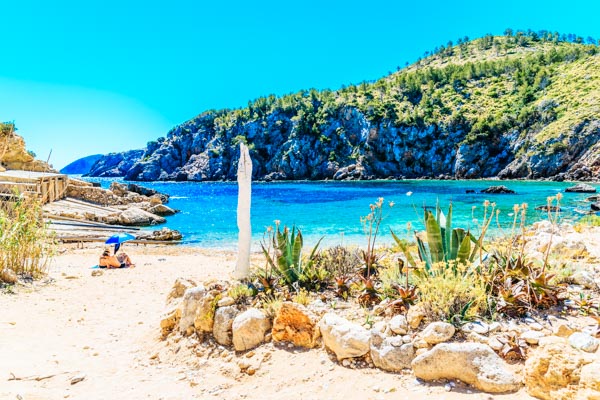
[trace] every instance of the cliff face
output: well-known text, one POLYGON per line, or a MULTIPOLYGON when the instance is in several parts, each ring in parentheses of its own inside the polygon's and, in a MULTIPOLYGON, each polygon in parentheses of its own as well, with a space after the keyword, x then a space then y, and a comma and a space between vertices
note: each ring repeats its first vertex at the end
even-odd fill
POLYGON ((2 123, 0 126, 0 171, 7 170, 23 170, 39 172, 49 172, 54 170, 45 162, 35 159, 35 157, 27 151, 24 139, 20 136, 14 133, 14 126, 9 123, 2 123))
POLYGON ((139 161, 144 154, 144 150, 130 150, 130 151, 119 153, 111 153, 107 155, 99 157, 88 169, 86 172, 86 176, 103 177, 119 177, 124 176, 127 172, 135 163, 139 161))
POLYGON ((108 173, 125 176, 128 180, 235 180, 239 141, 249 145, 255 179, 361 179, 394 177, 519 178, 542 178, 590 180, 600 178, 600 56, 596 46, 562 42, 551 35, 541 39, 537 36, 488 37, 440 51, 408 68, 376 81, 333 91, 305 91, 277 98, 273 96, 258 99, 241 109, 209 111, 172 129, 166 137, 150 143, 136 161, 128 164, 134 157, 113 154, 103 158, 89 174, 97 176, 108 173))

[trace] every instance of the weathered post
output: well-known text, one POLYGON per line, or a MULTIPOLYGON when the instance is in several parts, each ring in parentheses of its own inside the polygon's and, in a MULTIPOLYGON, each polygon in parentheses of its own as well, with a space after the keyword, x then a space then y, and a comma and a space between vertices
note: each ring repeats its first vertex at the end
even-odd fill
POLYGON ((246 278, 249 274, 250 253, 251 241, 251 226, 250 219, 251 197, 252 163, 249 153, 248 147, 244 143, 240 143, 240 154, 237 177, 238 183, 238 196, 237 223, 239 231, 238 242, 238 258, 235 272, 234 274, 235 278, 240 279, 246 278))

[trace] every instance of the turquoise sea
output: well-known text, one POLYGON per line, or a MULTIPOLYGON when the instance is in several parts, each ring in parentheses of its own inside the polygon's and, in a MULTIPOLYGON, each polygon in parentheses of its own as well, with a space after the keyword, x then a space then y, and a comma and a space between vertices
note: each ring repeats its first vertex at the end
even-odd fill
MULTIPOLYGON (((413 229, 422 229, 423 206, 435 207, 437 201, 446 212, 449 202, 453 204, 453 226, 478 231, 483 214, 483 203, 486 199, 497 204, 500 214, 500 228, 493 222, 491 234, 501 234, 502 229, 509 232, 512 220, 513 204, 528 203, 528 223, 546 217, 546 212, 534 210, 535 206, 547 204, 547 197, 563 192, 561 219, 567 221, 575 221, 582 216, 576 210, 589 210, 589 203, 585 202, 587 194, 564 193, 564 189, 574 184, 557 182, 476 180, 464 181, 404 180, 400 181, 367 181, 282 182, 274 183, 254 182, 252 186, 252 216, 253 248, 258 249, 266 227, 274 225, 273 220, 279 220, 289 226, 294 224, 301 229, 307 246, 314 244, 323 236, 323 245, 350 244, 366 245, 366 240, 359 217, 369 214, 369 205, 381 197, 385 199, 384 218, 381 228, 382 234, 377 243, 392 243, 390 228, 405 238, 407 222, 411 222, 413 229), (488 195, 477 192, 493 185, 505 185, 517 194, 488 195), (391 200, 395 203, 391 208, 387 205, 391 200), (478 193, 465 193, 471 189, 478 193)), ((185 243, 205 247, 233 249, 237 246, 236 210, 237 206, 237 183, 215 182, 147 182, 139 184, 172 195, 168 206, 181 210, 179 214, 168 218, 167 227, 183 232, 185 243)), ((103 187, 108 187, 112 179, 88 179, 101 182, 103 187)))

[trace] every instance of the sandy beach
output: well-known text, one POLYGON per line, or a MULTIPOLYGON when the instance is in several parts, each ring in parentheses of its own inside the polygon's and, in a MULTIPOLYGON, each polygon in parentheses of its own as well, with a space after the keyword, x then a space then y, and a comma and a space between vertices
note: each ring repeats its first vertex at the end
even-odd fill
POLYGON ((60 248, 61 254, 52 261, 47 278, 15 289, 16 294, 0 294, 0 399, 202 399, 206 398, 281 399, 416 399, 427 398, 450 399, 516 399, 529 398, 523 390, 514 394, 499 396, 476 392, 460 385, 447 392, 442 384, 425 384, 417 381, 411 373, 394 374, 375 369, 351 369, 342 366, 322 348, 309 351, 268 343, 249 353, 241 354, 208 343, 200 344, 196 339, 160 340, 159 320, 165 306, 165 299, 177 277, 191 278, 198 282, 212 278, 227 279, 235 266, 235 254, 177 246, 158 247, 127 245, 125 249, 137 264, 136 268, 117 270, 103 270, 101 276, 91 276, 102 246, 90 244, 81 249, 74 245, 60 248), (240 365, 253 364, 258 371, 252 376, 240 371, 240 365))

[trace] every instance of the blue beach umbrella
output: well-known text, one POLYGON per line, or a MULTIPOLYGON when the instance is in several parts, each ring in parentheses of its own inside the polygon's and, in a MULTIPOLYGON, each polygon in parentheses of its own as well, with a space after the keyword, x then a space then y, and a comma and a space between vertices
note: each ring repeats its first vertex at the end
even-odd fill
POLYGON ((123 233, 116 234, 111 236, 106 240, 105 244, 115 244, 115 253, 117 252, 121 244, 127 241, 136 239, 134 238, 136 237, 132 235, 127 233, 121 232, 123 233))

